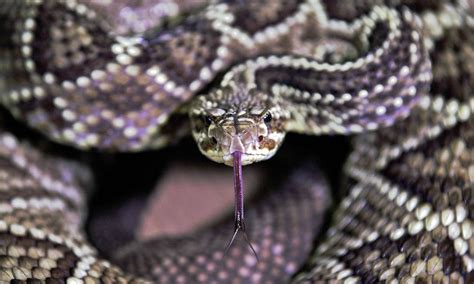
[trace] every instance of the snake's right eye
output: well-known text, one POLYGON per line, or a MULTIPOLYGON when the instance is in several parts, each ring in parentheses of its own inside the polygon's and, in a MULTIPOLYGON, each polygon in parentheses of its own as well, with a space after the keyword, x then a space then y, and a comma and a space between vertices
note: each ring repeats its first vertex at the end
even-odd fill
POLYGON ((210 126, 213 121, 211 117, 207 115, 206 115, 202 116, 202 118, 203 122, 206 127, 210 126))
POLYGON ((201 116, 194 117, 194 123, 193 123, 195 131, 200 132, 205 128, 210 126, 212 122, 212 118, 207 115, 199 115, 201 116))
POLYGON ((268 124, 269 123, 272 121, 272 116, 270 112, 268 112, 264 117, 264 122, 268 124))

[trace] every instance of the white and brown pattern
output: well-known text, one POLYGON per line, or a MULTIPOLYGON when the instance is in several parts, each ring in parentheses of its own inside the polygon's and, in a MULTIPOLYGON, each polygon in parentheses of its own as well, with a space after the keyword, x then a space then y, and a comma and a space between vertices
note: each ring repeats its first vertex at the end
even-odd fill
POLYGON ((371 134, 361 135, 355 142, 355 150, 349 160, 346 171, 352 182, 348 197, 344 199, 336 215, 334 225, 329 231, 328 240, 321 245, 312 257, 312 269, 300 274, 297 279, 303 283, 322 282, 336 279, 344 283, 371 282, 383 281, 389 283, 471 283, 474 279, 473 205, 474 161, 472 118, 473 109, 472 98, 472 59, 473 33, 471 16, 460 9, 458 16, 450 20, 445 19, 443 15, 454 12, 452 5, 445 5, 446 11, 441 10, 432 21, 445 23, 435 40, 431 53, 434 79, 429 96, 423 97, 409 118, 391 127, 371 134))
MULTIPOLYGON (((154 29, 164 15, 176 15, 181 3, 150 20, 133 25, 109 15, 106 7, 87 1, 22 1, 0 3, 0 32, 6 36, 0 39, 0 103, 17 118, 48 136, 52 140, 85 149, 92 148, 109 151, 135 151, 166 146, 189 132, 188 110, 194 135, 204 155, 222 154, 217 137, 207 137, 206 129, 235 117, 247 122, 258 121, 259 145, 252 145, 250 163, 272 157, 288 130, 308 134, 359 134, 346 167, 350 191, 337 210, 325 241, 307 258, 327 205, 326 185, 315 170, 297 172, 282 189, 248 212, 253 218, 250 230, 262 261, 257 263, 243 245, 233 247, 227 260, 221 252, 228 227, 223 225, 185 239, 132 244, 117 254, 116 260, 128 273, 100 258, 87 240, 82 228, 90 179, 87 170, 76 164, 46 155, 3 131, 0 141, 0 281, 16 283, 124 283, 145 282, 131 274, 160 283, 269 283, 293 281, 299 283, 362 283, 385 282, 394 283, 437 282, 470 283, 474 281, 473 192, 474 177, 473 122, 474 62, 474 19, 468 1, 375 0, 359 1, 214 1, 183 17, 154 29)), ((144 1, 142 5, 128 7, 143 10, 156 2, 144 1)))

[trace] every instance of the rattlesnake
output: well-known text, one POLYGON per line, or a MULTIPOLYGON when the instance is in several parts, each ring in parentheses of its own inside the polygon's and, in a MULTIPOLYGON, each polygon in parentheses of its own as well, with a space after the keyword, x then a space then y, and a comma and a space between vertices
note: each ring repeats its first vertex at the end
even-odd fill
POLYGON ((249 232, 259 254, 268 254, 264 261, 249 260, 245 247, 234 248, 241 256, 226 260, 221 250, 222 232, 210 230, 190 239, 132 244, 114 259, 126 272, 98 257, 81 232, 89 173, 77 164, 52 158, 4 133, 1 140, 2 170, 1 214, 2 248, 0 281, 13 280, 79 283, 143 281, 130 273, 159 282, 282 282, 293 276, 295 282, 337 281, 356 282, 436 280, 473 281, 473 189, 474 171, 470 124, 474 104, 470 98, 474 85, 474 21, 466 1, 270 1, 263 2, 225 1, 210 4, 181 20, 155 29, 153 20, 133 27, 109 20, 95 4, 72 1, 13 1, 0 5, 2 40, 2 103, 14 116, 53 140, 80 148, 94 148, 105 151, 135 151, 162 147, 178 140, 191 129, 201 152, 213 160, 231 164, 233 151, 241 152, 244 165, 267 159, 275 154, 287 131, 309 134, 358 134, 345 171, 350 179, 349 195, 341 202, 326 237, 302 266, 324 210, 324 179, 314 171, 296 174, 291 187, 276 193, 250 214, 254 223, 249 232), (294 229, 285 234, 277 231, 264 234, 281 222, 294 229), (285 201, 284 206, 274 206, 276 199, 285 201), (267 217, 274 210, 275 218, 267 217))

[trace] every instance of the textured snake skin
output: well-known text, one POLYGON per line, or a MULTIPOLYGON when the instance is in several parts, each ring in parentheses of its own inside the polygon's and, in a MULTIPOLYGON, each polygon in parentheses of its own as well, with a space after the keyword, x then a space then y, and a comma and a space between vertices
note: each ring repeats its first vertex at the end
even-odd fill
MULTIPOLYGON (((434 78, 429 96, 424 96, 407 120, 398 123, 393 127, 358 137, 355 142, 355 149, 348 162, 346 172, 352 180, 348 195, 337 211, 333 227, 329 230, 327 240, 320 245, 310 261, 312 268, 298 275, 297 282, 323 282, 336 279, 348 283, 364 282, 369 283, 381 281, 391 283, 474 283, 474 239, 473 235, 474 193, 473 111, 474 107, 472 96, 474 88, 474 22, 472 17, 446 3, 432 3, 439 15, 429 12, 423 13, 427 45, 431 47, 431 56, 434 78)), ((350 15, 350 11, 334 10, 345 15, 350 15)))
MULTIPOLYGON (((87 241, 82 228, 86 210, 85 189, 90 188, 90 172, 76 163, 50 157, 15 139, 12 135, 4 133, 0 138, 1 187, 0 256, 0 282, 25 283, 140 283, 145 281, 125 274, 121 269, 98 257, 97 252, 87 241)), ((228 240, 231 223, 227 221, 217 226, 181 239, 159 239, 142 243, 131 244, 118 251, 113 261, 126 270, 151 279, 158 283, 223 283, 236 279, 244 283, 275 282, 290 278, 305 261, 311 249, 313 239, 324 218, 324 214, 329 203, 327 188, 322 175, 314 167, 296 171, 284 187, 276 191, 247 213, 252 222, 248 228, 260 257, 259 263, 243 242, 236 243, 224 257, 223 249, 228 240)))
POLYGON ((181 134, 179 130, 183 127, 183 118, 176 111, 195 94, 208 84, 217 74, 243 58, 262 53, 283 52, 298 44, 298 40, 289 40, 290 35, 301 38, 311 23, 305 19, 311 16, 317 27, 318 23, 314 11, 322 12, 318 1, 311 1, 303 6, 298 1, 282 2, 268 1, 268 5, 254 3, 247 6, 241 1, 232 1, 228 4, 215 5, 196 15, 187 18, 181 23, 164 30, 151 30, 143 35, 120 36, 115 34, 113 27, 99 14, 85 5, 67 1, 51 1, 39 2, 15 1, 6 3, 0 7, 2 34, 12 35, 5 38, 2 50, 4 57, 6 93, 2 98, 2 103, 17 117, 57 141, 84 148, 93 147, 111 150, 135 150, 165 145, 181 134), (268 26, 277 24, 287 17, 289 21, 282 32, 268 26), (235 26, 227 22, 234 17, 235 26), (265 11, 264 16, 259 16, 261 11, 265 11))
MULTIPOLYGON (((105 283, 154 281, 160 283, 286 283, 296 271, 295 282, 391 283, 440 282, 474 282, 473 194, 474 174, 471 125, 474 103, 471 98, 474 88, 474 21, 466 1, 258 1, 225 1, 203 8, 197 3, 197 13, 156 30, 151 28, 161 20, 152 19, 134 24, 115 16, 124 9, 109 10, 106 5, 69 1, 8 1, 0 5, 0 33, 5 36, 0 39, 1 103, 17 118, 56 141, 84 148, 129 151, 166 146, 188 132, 188 118, 182 111, 197 92, 205 92, 210 82, 238 62, 217 85, 221 87, 245 76, 234 76, 241 72, 255 74, 260 88, 286 100, 279 106, 290 120, 280 131, 295 131, 309 134, 365 132, 383 126, 394 126, 358 135, 354 142, 354 150, 346 166, 346 173, 350 179, 347 196, 340 204, 326 238, 307 259, 327 205, 324 179, 314 171, 296 171, 287 184, 251 209, 249 233, 261 258, 257 263, 244 245, 233 247, 227 259, 221 252, 229 231, 225 224, 179 240, 161 240, 132 244, 119 252, 113 262, 121 265, 122 269, 100 258, 82 232, 87 192, 90 187, 90 173, 79 165, 49 156, 18 140, 3 130, 0 139, 0 281, 18 283, 105 283)), ((131 18, 146 12, 130 8, 131 18)), ((178 14, 172 9, 167 14, 178 14)))

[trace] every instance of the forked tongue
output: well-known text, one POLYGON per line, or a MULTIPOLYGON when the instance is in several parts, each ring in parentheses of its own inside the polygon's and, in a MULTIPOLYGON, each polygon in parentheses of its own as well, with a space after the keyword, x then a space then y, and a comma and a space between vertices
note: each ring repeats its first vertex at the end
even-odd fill
POLYGON ((238 232, 241 231, 246 242, 249 246, 258 261, 258 257, 257 254, 248 238, 244 221, 244 194, 242 172, 242 154, 239 150, 232 153, 233 159, 234 184, 235 200, 235 218, 234 231, 231 239, 227 245, 225 251, 226 254, 234 241, 238 232))

